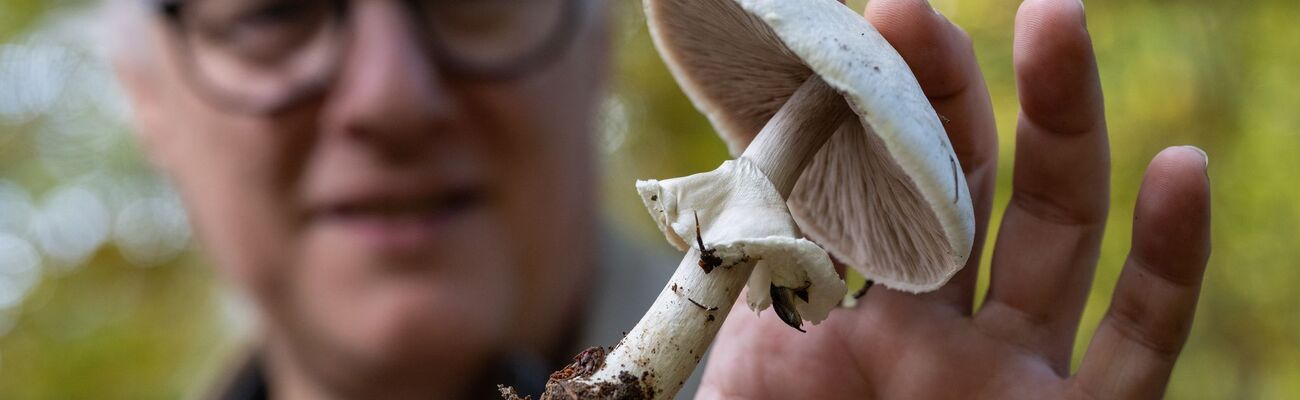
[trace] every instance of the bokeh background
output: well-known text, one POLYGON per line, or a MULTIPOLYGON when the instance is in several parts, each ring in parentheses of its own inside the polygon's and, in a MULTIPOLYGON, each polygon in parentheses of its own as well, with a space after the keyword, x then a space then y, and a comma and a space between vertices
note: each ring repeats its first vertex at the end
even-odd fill
MULTIPOLYGON (((238 352, 251 327, 247 309, 230 290, 216 282, 209 262, 192 242, 183 210, 164 179, 151 171, 132 137, 129 114, 104 53, 102 16, 93 1, 0 0, 0 398, 173 398, 196 396, 238 352)), ((1128 247, 1132 206, 1144 166, 1164 145, 1195 144, 1209 152, 1214 206, 1214 250, 1192 336, 1171 381, 1169 399, 1300 399, 1300 178, 1300 23, 1300 2, 1289 0, 1222 1, 1212 0, 1089 0, 1086 5, 1105 90, 1113 159, 1113 205, 1099 268, 1075 353, 1080 356, 1105 308, 1128 247)), ((650 44, 638 1, 611 0, 619 3, 617 71, 598 123, 607 217, 650 246, 663 243, 630 189, 635 178, 678 176, 714 168, 726 155, 724 147, 680 92, 650 44)), ((1017 0, 933 0, 935 6, 971 33, 993 98, 1002 145, 996 206, 1000 209, 1008 200, 1017 100, 1011 66, 1012 26, 1017 0)), ((849 1, 860 10, 866 1, 849 1)))

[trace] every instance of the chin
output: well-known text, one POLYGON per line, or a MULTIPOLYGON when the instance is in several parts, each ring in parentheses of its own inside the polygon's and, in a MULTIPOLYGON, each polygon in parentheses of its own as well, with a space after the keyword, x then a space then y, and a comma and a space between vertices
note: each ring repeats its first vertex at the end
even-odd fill
POLYGON ((310 351, 336 354, 327 358, 337 362, 341 373, 360 375, 402 373, 434 373, 447 369, 460 373, 480 367, 509 343, 517 299, 518 283, 515 277, 514 265, 504 251, 478 251, 470 242, 436 248, 424 254, 410 254, 395 258, 353 247, 345 243, 324 244, 326 251, 298 275, 290 311, 300 318, 290 317, 314 337, 305 339, 316 345, 310 351))
POLYGON ((356 300, 357 306, 344 313, 326 316, 344 343, 338 343, 344 348, 350 348, 357 355, 375 363, 404 368, 435 368, 441 365, 473 365, 481 363, 498 349, 506 345, 510 323, 508 317, 511 313, 503 300, 504 296, 482 296, 487 293, 498 293, 502 291, 452 282, 442 282, 434 285, 407 284, 397 285, 374 294, 375 298, 356 300))

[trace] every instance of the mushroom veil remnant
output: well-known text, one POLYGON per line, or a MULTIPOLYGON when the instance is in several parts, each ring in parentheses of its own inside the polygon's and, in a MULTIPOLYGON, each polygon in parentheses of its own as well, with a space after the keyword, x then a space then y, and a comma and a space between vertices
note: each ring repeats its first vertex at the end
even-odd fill
POLYGON ((973 241, 974 219, 964 175, 941 123, 905 62, 863 17, 835 0, 645 0, 646 14, 656 47, 693 104, 708 117, 735 157, 713 171, 673 179, 638 181, 636 189, 667 241, 686 254, 669 282, 637 326, 595 363, 589 350, 573 365, 553 375, 542 398, 672 398, 694 369, 745 287, 747 306, 756 312, 771 307, 784 322, 801 331, 804 322, 821 323, 844 296, 846 287, 831 263, 832 256, 876 283, 895 290, 922 292, 938 288, 966 263, 973 241))

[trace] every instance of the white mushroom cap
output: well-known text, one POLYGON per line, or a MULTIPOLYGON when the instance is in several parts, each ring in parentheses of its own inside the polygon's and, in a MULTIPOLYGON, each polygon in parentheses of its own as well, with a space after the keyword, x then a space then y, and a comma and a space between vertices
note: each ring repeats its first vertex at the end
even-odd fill
POLYGON ((636 188, 667 240, 682 251, 698 246, 697 227, 705 247, 696 250, 708 250, 721 259, 721 269, 743 262, 756 262, 748 281, 747 303, 755 312, 765 309, 771 304, 769 285, 791 288, 807 288, 807 301, 795 301, 794 306, 802 318, 815 324, 821 322, 843 297, 848 289, 837 274, 827 253, 815 243, 803 238, 783 199, 764 173, 745 158, 725 162, 713 171, 673 179, 638 181, 636 188))
POLYGON ((835 257, 876 282, 894 289, 916 292, 937 289, 967 262, 974 235, 974 220, 969 191, 942 124, 904 61, 862 16, 834 0, 646 0, 646 10, 655 44, 690 99, 709 119, 737 157, 789 97, 813 73, 842 94, 858 119, 841 127, 808 165, 789 199, 790 209, 800 228, 835 257))

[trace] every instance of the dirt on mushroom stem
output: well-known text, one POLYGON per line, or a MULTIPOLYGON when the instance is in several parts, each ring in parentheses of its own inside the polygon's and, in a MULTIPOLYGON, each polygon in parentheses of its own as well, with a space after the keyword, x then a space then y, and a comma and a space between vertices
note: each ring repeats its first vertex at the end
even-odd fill
MULTIPOLYGON (((576 379, 589 377, 606 364, 607 351, 602 347, 591 347, 578 354, 573 362, 550 376, 540 400, 566 400, 611 399, 637 400, 654 398, 655 389, 652 383, 653 376, 647 372, 640 376, 635 376, 625 371, 614 381, 605 381, 594 383, 583 382, 576 379)), ((531 396, 520 396, 514 388, 498 384, 498 389, 505 400, 531 400, 531 396)))
MULTIPOLYGON (((575 358, 575 362, 550 377, 540 399, 657 399, 672 398, 702 357, 721 325, 721 321, 729 313, 754 266, 754 262, 744 262, 714 271, 707 275, 696 265, 700 256, 699 250, 691 249, 683 260, 651 309, 638 325, 618 343, 607 351, 592 347, 575 358), (601 354, 600 362, 593 361, 596 354, 601 354), (588 367, 600 365, 595 372, 588 367)), ((501 388, 506 399, 524 399, 508 388, 501 388)))
POLYGON ((723 260, 715 254, 717 249, 710 250, 706 247, 704 243, 699 222, 699 216, 697 210, 694 214, 696 222, 696 240, 701 252, 700 258, 698 264, 703 270, 707 274, 712 272, 712 270, 722 265, 723 260))

